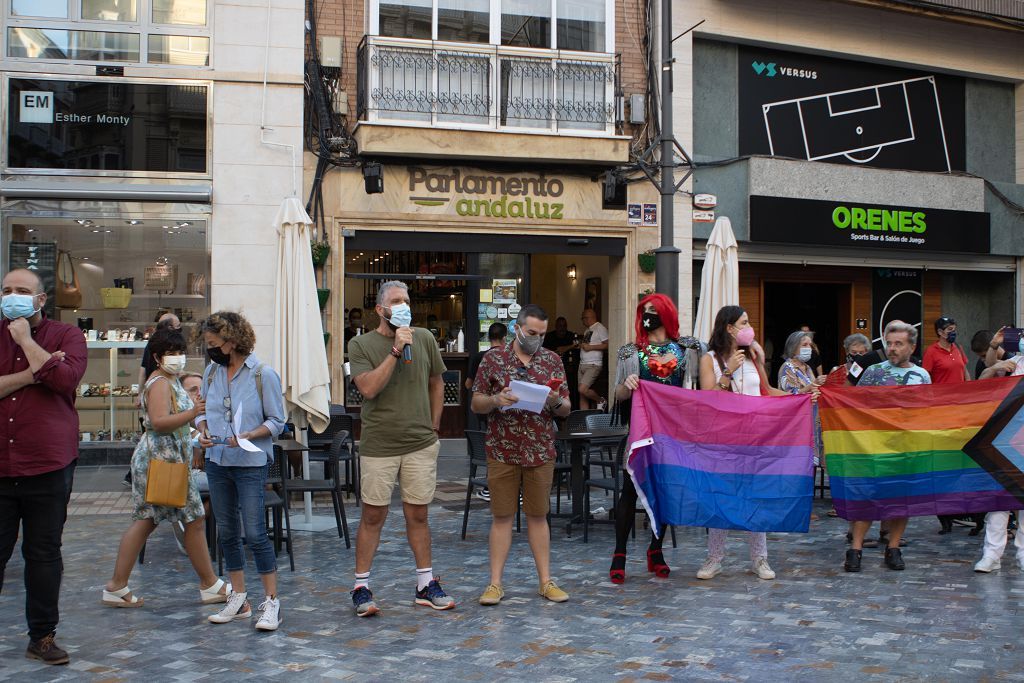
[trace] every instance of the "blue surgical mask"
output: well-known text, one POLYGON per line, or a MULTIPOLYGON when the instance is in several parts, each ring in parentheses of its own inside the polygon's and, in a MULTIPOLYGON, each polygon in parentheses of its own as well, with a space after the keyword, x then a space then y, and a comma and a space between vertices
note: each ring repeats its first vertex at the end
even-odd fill
POLYGON ((390 315, 387 319, 392 328, 406 327, 410 326, 412 322, 412 315, 410 305, 403 303, 394 305, 390 309, 390 315))
POLYGON ((1018 345, 1018 353, 1022 355, 1024 355, 1024 337, 1023 337, 1019 340, 1018 345))
POLYGON ((12 320, 18 318, 29 318, 36 314, 39 310, 34 307, 35 296, 31 295, 17 294, 6 294, 0 300, 0 310, 5 318, 12 320))
POLYGON ((191 448, 197 449, 201 448, 201 446, 199 442, 199 434, 195 434, 197 435, 191 440, 191 448))
POLYGON ((813 353, 813 349, 809 347, 803 347, 798 350, 797 358, 801 361, 805 363, 811 360, 813 353))

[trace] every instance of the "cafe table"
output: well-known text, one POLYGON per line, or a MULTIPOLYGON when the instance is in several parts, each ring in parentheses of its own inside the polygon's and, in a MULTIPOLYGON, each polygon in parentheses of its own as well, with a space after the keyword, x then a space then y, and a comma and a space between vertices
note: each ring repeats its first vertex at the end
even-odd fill
POLYGON ((567 527, 567 533, 571 535, 571 527, 574 522, 582 523, 584 511, 584 499, 585 491, 584 482, 587 477, 586 466, 586 454, 592 444, 603 442, 607 443, 616 442, 628 435, 629 427, 604 427, 585 430, 574 429, 574 430, 563 429, 555 432, 555 439, 568 445, 570 449, 570 456, 572 487, 572 511, 567 527))
MULTIPOLYGON (((314 515, 312 511, 312 496, 311 492, 305 492, 303 496, 304 502, 304 518, 300 521, 292 521, 291 528, 296 531, 318 532, 338 528, 334 516, 314 515)), ((309 465, 309 446, 293 439, 275 440, 275 445, 279 446, 286 455, 282 474, 285 478, 289 475, 287 454, 298 452, 302 454, 302 475, 305 480, 310 480, 309 465)))

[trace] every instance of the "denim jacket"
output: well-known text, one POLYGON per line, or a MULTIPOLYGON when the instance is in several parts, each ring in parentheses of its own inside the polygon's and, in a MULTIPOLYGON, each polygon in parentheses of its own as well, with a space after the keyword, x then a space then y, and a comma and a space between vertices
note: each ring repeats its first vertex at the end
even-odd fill
POLYGON ((263 453, 250 452, 238 447, 216 445, 206 450, 206 458, 222 467, 235 466, 248 467, 263 466, 273 461, 273 441, 283 430, 285 422, 285 411, 280 377, 273 369, 265 365, 261 368, 262 397, 258 397, 254 370, 261 363, 254 354, 250 354, 228 386, 226 367, 211 363, 204 372, 202 390, 206 403, 206 413, 196 418, 197 424, 205 420, 209 435, 227 438, 265 425, 272 435, 251 440, 263 453), (237 432, 234 426, 240 422, 237 432))

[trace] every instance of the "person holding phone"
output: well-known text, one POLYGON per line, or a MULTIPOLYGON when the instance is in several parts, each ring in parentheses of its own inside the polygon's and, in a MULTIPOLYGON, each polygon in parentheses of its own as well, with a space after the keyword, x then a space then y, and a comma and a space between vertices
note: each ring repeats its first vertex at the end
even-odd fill
MULTIPOLYGON (((789 394, 769 386, 763 369, 764 351, 755 339, 755 332, 744 309, 738 306, 725 306, 717 312, 708 346, 709 352, 700 360, 700 384, 702 390, 729 391, 750 396, 789 394)), ((708 529, 708 557, 695 576, 699 579, 710 580, 722 572, 728 529, 708 529)), ((751 566, 751 571, 764 580, 775 579, 775 574, 767 560, 766 534, 762 532, 748 532, 751 566)))
POLYGON ((998 362, 1012 357, 1022 353, 1021 344, 1022 330, 1011 324, 1001 327, 992 337, 985 358, 985 364, 989 369, 998 362))

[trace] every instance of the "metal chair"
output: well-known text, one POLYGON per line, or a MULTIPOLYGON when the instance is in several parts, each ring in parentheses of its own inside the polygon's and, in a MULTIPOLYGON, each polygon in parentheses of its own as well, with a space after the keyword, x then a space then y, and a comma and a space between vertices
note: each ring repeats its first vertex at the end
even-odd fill
POLYGON ((272 530, 268 523, 268 531, 271 535, 274 545, 275 555, 279 555, 283 541, 289 556, 289 561, 291 572, 295 570, 289 509, 287 503, 287 479, 284 475, 287 471, 287 462, 286 455, 280 446, 274 444, 274 461, 269 465, 267 480, 268 487, 264 492, 264 504, 265 514, 270 517, 273 523, 272 530))
MULTIPOLYGON (((327 427, 323 433, 318 434, 309 429, 308 433, 309 458, 310 462, 323 462, 327 468, 329 459, 328 452, 336 434, 347 431, 347 448, 340 456, 340 460, 345 466, 345 489, 350 494, 359 495, 358 454, 358 449, 354 437, 354 417, 348 413, 343 405, 333 404, 330 407, 330 420, 327 427)), ((325 470, 325 476, 329 474, 325 470)))
POLYGON ((617 508, 619 497, 621 491, 623 475, 622 471, 623 459, 628 439, 624 436, 618 439, 614 459, 610 461, 602 461, 603 466, 610 469, 610 476, 594 477, 590 476, 590 462, 588 462, 586 470, 588 475, 584 482, 584 516, 583 523, 584 527, 583 536, 584 543, 588 543, 589 527, 592 522, 614 523, 614 519, 604 520, 591 520, 590 492, 593 487, 612 493, 612 509, 617 508))
POLYGON ((347 548, 351 547, 350 537, 342 494, 346 491, 340 475, 343 454, 352 455, 347 453, 349 433, 345 431, 340 431, 335 434, 328 450, 325 464, 331 467, 325 467, 325 477, 330 471, 330 476, 321 480, 289 479, 284 487, 288 494, 295 493, 311 493, 326 492, 331 494, 332 502, 338 528, 339 537, 343 537, 347 548))
MULTIPOLYGON (((485 432, 477 430, 464 430, 467 441, 467 450, 469 457, 469 469, 461 535, 461 539, 465 540, 467 532, 469 512, 473 494, 477 488, 485 488, 489 485, 486 474, 487 462, 485 447, 485 432)), ((521 505, 517 505, 517 531, 521 531, 521 505)))

